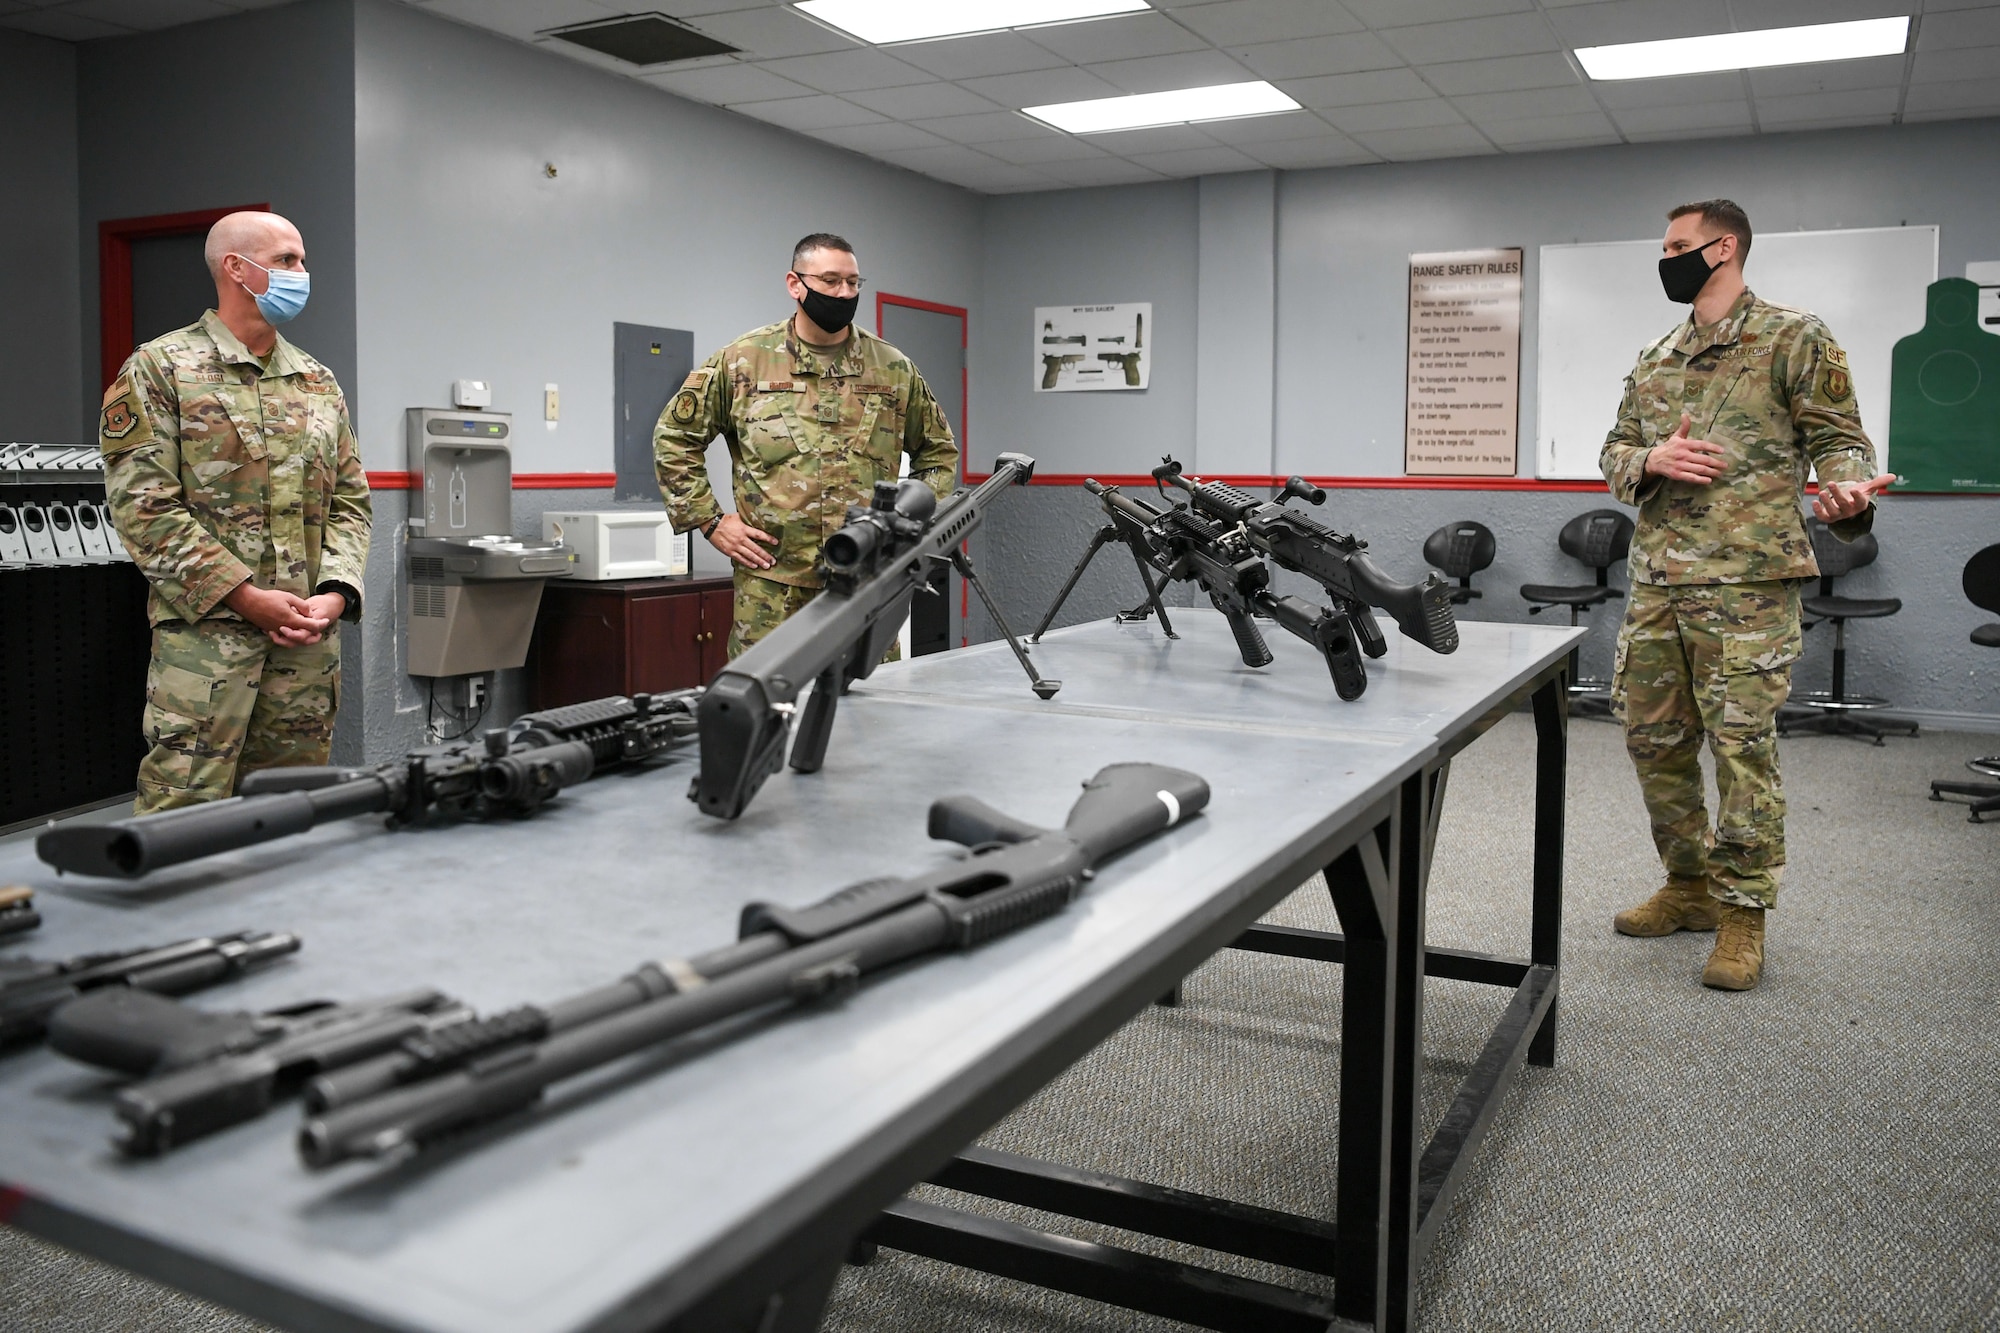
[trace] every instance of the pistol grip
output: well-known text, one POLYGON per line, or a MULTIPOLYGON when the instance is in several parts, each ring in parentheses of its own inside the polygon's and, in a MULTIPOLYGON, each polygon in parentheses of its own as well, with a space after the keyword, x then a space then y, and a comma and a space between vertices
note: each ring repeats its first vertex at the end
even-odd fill
POLYGON ((1242 660, 1246 666, 1260 668, 1271 663, 1274 659, 1260 631, 1247 611, 1225 611, 1225 615, 1240 652, 1242 660))

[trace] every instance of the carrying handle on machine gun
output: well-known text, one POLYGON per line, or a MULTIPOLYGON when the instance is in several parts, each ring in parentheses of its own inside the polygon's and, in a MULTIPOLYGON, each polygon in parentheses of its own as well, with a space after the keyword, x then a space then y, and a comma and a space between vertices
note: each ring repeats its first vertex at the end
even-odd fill
MULTIPOLYGON (((1326 491, 1298 475, 1291 475, 1286 479, 1275 501, 1281 505, 1294 498, 1302 499, 1314 506, 1323 505, 1326 499, 1326 491)), ((1197 483, 1187 478, 1182 464, 1169 455, 1150 473, 1164 498, 1165 485, 1170 484, 1191 494, 1195 491, 1197 483)))

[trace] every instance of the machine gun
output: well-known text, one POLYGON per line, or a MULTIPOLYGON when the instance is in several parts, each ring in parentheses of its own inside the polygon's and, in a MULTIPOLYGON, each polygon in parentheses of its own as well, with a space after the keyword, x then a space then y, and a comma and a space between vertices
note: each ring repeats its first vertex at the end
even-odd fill
POLYGON ((415 749, 400 761, 368 767, 293 767, 264 770, 245 776, 237 797, 100 825, 59 827, 37 837, 37 854, 60 871, 133 879, 159 868, 309 830, 321 822, 385 812, 392 827, 423 824, 435 814, 455 817, 526 816, 559 792, 606 767, 643 760, 680 744, 694 732, 698 689, 656 696, 617 696, 521 716, 508 729, 488 731, 483 738, 415 749))
POLYGON ((858 987, 864 975, 928 954, 967 949, 1060 911, 1081 892, 1094 867, 1205 808, 1209 786, 1194 773, 1148 764, 1118 764, 1102 769, 1086 783, 1062 830, 1038 829, 963 795, 930 806, 929 833, 973 849, 966 858, 908 878, 864 881, 803 909, 758 902, 744 907, 736 944, 654 969, 671 990, 441 1073, 340 1107, 309 1120, 300 1133, 300 1154, 315 1167, 414 1148, 467 1126, 531 1107, 549 1086, 646 1048, 751 1011, 769 1011, 840 999, 858 987))
MULTIPOLYGON (((1196 582, 1227 620, 1245 666, 1262 667, 1274 660, 1254 617, 1264 615, 1317 649, 1327 663, 1338 697, 1351 702, 1366 690, 1365 656, 1380 657, 1387 647, 1368 605, 1384 605, 1407 633, 1441 653, 1456 648, 1457 636, 1445 586, 1434 575, 1423 585, 1402 586, 1390 582, 1363 552, 1364 544, 1331 531, 1281 505, 1260 501, 1233 488, 1188 482, 1171 459, 1153 473, 1163 495, 1168 479, 1198 496, 1194 505, 1163 505, 1090 480, 1084 482, 1111 521, 1097 532, 1029 641, 1038 643, 1095 555, 1109 541, 1125 545, 1133 554, 1147 595, 1143 603, 1117 616, 1123 623, 1158 614, 1164 633, 1177 637, 1158 594, 1170 581, 1196 582), (1334 601, 1330 609, 1271 592, 1267 555, 1318 579, 1334 601)), ((1324 492, 1295 476, 1287 482, 1280 499, 1299 495, 1324 501, 1324 492)))
POLYGON ((0 1047, 41 1038, 56 1010, 90 991, 108 987, 127 987, 169 995, 182 994, 240 976, 248 970, 298 950, 301 942, 295 934, 241 932, 223 936, 191 939, 164 946, 85 955, 64 961, 0 960, 0 1047))
POLYGON ((688 794, 705 814, 735 819, 781 763, 796 699, 807 682, 816 682, 799 724, 789 766, 802 773, 820 769, 838 701, 852 683, 870 675, 894 641, 917 590, 928 589, 932 562, 949 562, 981 596, 1041 699, 1053 696, 1061 682, 1042 679, 976 574, 962 542, 983 521, 983 511, 1000 493, 1031 478, 1035 461, 1023 454, 1001 454, 988 480, 939 504, 924 482, 876 482, 871 506, 850 506, 845 525, 826 540, 821 561, 826 590, 730 664, 710 683, 699 704, 700 771, 688 794))
POLYGON ((1254 549, 1276 561, 1283 568, 1315 580, 1326 591, 1335 609, 1349 616, 1368 656, 1380 657, 1386 648, 1369 607, 1386 610, 1404 635, 1437 654, 1449 654, 1457 649, 1459 638, 1447 583, 1434 572, 1419 584, 1399 584, 1390 579, 1369 557, 1365 540, 1335 531, 1283 502, 1297 496, 1316 506, 1324 503, 1325 491, 1295 476, 1287 480, 1276 502, 1262 500, 1232 486, 1189 478, 1170 456, 1152 474, 1158 482, 1172 485, 1189 494, 1191 508, 1217 525, 1239 529, 1254 549))
POLYGON ((141 1078, 116 1094, 113 1109, 120 1126, 112 1142, 128 1155, 151 1156, 257 1116, 316 1074, 367 1059, 438 1028, 467 1021, 472 1011, 438 992, 429 989, 350 1006, 315 1000, 262 1014, 201 1012, 150 992, 121 989, 93 991, 58 1008, 48 1020, 48 1045, 62 1055, 141 1078))
POLYGON ((23 932, 36 928, 42 922, 39 913, 33 908, 33 891, 24 886, 0 886, 0 936, 23 932))

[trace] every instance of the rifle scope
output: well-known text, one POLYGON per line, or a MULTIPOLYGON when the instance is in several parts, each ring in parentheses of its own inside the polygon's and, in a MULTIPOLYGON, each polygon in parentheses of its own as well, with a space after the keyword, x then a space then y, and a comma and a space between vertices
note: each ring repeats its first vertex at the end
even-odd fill
POLYGON ((868 568, 881 550, 899 537, 917 537, 937 508, 936 496, 928 485, 911 477, 895 482, 877 481, 871 506, 850 508, 845 526, 827 538, 822 555, 830 573, 853 576, 868 568))

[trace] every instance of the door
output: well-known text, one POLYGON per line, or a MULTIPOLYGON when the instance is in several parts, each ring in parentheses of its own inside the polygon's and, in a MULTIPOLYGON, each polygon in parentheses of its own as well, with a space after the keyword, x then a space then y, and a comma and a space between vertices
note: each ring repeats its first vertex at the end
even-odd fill
POLYGON ((231 207, 103 221, 99 223, 100 363, 102 384, 107 388, 132 350, 141 343, 194 321, 212 302, 213 288, 200 253, 209 228, 222 217, 237 211, 268 211, 268 204, 254 203, 231 207), (145 292, 136 289, 139 281, 145 282, 145 292))
MULTIPOLYGON (((882 293, 877 296, 878 329, 883 339, 896 347, 914 363, 947 416, 961 451, 961 476, 965 446, 967 310, 882 293)), ((925 655, 965 642, 963 611, 966 590, 954 572, 945 578, 943 596, 920 594, 914 600, 904 648, 911 655, 925 655)))
POLYGON ((733 621, 733 590, 728 588, 700 593, 700 620, 702 628, 700 678, 699 683, 706 686, 727 664, 728 641, 733 621))
POLYGON ((135 238, 131 244, 131 345, 136 346, 197 321, 216 300, 215 284, 208 273, 204 257, 205 233, 135 238))
POLYGON ((679 389, 692 369, 693 338, 691 331, 616 322, 614 328, 615 499, 619 501, 661 503, 653 465, 653 431, 671 396, 679 389))

